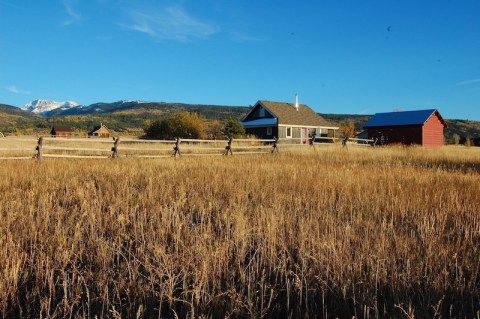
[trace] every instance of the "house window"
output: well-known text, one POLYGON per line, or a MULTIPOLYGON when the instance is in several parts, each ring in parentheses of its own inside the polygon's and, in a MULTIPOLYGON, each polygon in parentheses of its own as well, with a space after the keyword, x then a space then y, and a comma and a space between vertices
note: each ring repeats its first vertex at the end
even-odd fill
POLYGON ((262 107, 260 107, 259 112, 259 117, 261 118, 265 117, 265 109, 262 107))
POLYGON ((288 138, 292 138, 292 129, 291 127, 287 127, 286 130, 286 137, 288 138))
POLYGON ((271 136, 272 134, 272 127, 267 127, 267 135, 271 136))

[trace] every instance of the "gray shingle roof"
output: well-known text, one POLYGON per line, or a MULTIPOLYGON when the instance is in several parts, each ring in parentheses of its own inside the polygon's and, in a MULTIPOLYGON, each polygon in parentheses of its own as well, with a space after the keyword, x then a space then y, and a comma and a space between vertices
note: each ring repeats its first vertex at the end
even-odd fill
POLYGON ((262 100, 258 102, 262 105, 278 119, 278 124, 282 125, 301 125, 319 127, 334 127, 334 125, 330 123, 323 118, 307 106, 303 104, 299 104, 299 110, 297 111, 294 103, 275 102, 271 101, 262 100))

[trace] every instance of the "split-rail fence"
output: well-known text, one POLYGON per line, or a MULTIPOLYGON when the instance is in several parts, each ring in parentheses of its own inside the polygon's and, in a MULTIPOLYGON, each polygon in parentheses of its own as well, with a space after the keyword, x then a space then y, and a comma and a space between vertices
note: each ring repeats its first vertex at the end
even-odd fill
MULTIPOLYGON (((312 136, 308 140, 291 138, 280 139, 276 138, 270 139, 238 139, 228 138, 224 140, 190 139, 177 138, 173 140, 149 140, 118 137, 109 139, 101 138, 87 138, 53 137, 48 136, 36 138, 0 137, 0 159, 20 160, 34 159, 41 161, 46 158, 69 158, 96 159, 119 158, 157 158, 201 156, 223 156, 257 154, 279 154, 279 146, 286 149, 295 146, 333 145, 341 139, 312 136)), ((374 140, 351 139, 347 142, 344 138, 341 143, 344 147, 348 145, 375 145, 374 140)))

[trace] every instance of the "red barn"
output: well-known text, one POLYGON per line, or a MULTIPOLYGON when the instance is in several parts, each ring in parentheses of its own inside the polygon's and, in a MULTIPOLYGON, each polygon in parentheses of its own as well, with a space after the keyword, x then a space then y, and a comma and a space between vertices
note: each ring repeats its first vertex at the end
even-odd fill
POLYGON ((377 139, 377 144, 383 145, 390 144, 403 144, 407 145, 416 144, 427 147, 442 146, 444 143, 443 129, 448 126, 440 114, 437 109, 431 109, 427 110, 382 113, 377 113, 369 120, 363 126, 367 130, 369 139, 377 139))
POLYGON ((52 136, 59 137, 70 137, 72 134, 72 128, 69 126, 53 126, 50 133, 52 136))

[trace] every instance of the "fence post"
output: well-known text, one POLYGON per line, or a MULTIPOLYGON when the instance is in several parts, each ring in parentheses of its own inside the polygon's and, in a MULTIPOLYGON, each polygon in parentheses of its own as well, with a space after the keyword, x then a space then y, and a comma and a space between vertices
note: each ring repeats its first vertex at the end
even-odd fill
POLYGON ((375 149, 376 145, 376 144, 378 140, 378 138, 375 138, 375 139, 372 145, 375 149))
POLYGON ((233 155, 231 147, 231 145, 233 138, 229 137, 227 137, 227 146, 225 147, 226 151, 225 150, 224 156, 227 156, 230 152, 230 155, 234 156, 233 155))
POLYGON ((316 138, 315 134, 312 134, 310 139, 309 142, 310 146, 314 147, 315 138, 316 138))
POLYGON ((180 146, 181 140, 180 138, 176 138, 175 147, 174 145, 173 151, 174 149, 173 157, 175 157, 176 159, 177 153, 179 157, 181 157, 181 153, 180 146))
POLYGON ((349 140, 349 138, 350 137, 347 136, 343 137, 342 142, 343 149, 344 148, 348 148, 348 145, 347 144, 349 140))
POLYGON ((114 136, 113 141, 114 139, 114 145, 111 150, 112 150, 112 154, 111 157, 115 159, 116 158, 118 158, 118 145, 120 141, 120 137, 115 138, 114 136))
POLYGON ((38 145, 36 147, 37 155, 36 153, 35 157, 39 163, 43 161, 43 152, 42 148, 43 144, 43 137, 40 137, 38 140, 38 145))
POLYGON ((278 141, 278 138, 276 137, 274 137, 274 141, 272 147, 271 153, 274 154, 276 153, 277 154, 279 153, 277 145, 278 141))

